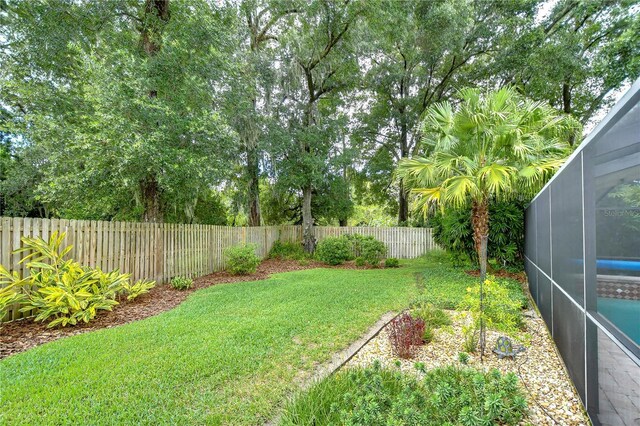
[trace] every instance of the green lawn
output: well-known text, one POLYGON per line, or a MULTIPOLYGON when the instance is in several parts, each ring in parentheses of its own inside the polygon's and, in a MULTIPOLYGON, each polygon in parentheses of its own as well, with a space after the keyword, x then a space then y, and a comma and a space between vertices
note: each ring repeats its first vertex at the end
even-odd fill
POLYGON ((278 274, 267 280, 215 286, 196 292, 177 308, 146 320, 63 339, 0 361, 0 424, 256 424, 272 417, 288 396, 314 368, 364 333, 384 312, 405 308, 415 297, 414 273, 427 271, 427 298, 453 304, 475 280, 449 266, 440 254, 404 263, 400 269, 368 270, 318 269, 278 274))

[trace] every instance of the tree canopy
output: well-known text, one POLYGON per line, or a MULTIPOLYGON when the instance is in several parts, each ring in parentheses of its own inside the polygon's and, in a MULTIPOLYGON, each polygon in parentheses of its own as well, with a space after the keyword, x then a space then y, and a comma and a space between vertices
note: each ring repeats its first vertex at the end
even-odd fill
MULTIPOLYGON (((229 224, 301 223, 306 227, 308 250, 313 248, 309 230, 313 224, 419 223, 422 215, 413 213, 403 183, 392 175, 397 165, 405 159, 427 153, 420 142, 427 134, 421 119, 435 105, 457 107, 459 94, 466 86, 481 90, 508 88, 555 112, 585 124, 608 106, 616 93, 640 75, 640 5, 638 0, 584 1, 521 0, 506 2, 451 0, 436 2, 400 2, 392 0, 240 0, 236 1, 114 0, 107 2, 64 0, 2 0, 0 10, 0 215, 229 224)), ((578 145, 581 136, 575 134, 569 142, 578 145)))

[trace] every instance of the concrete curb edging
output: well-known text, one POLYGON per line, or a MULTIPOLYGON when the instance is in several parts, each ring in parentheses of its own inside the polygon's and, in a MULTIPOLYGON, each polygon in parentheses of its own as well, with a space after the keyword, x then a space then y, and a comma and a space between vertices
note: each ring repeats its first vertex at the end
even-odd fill
MULTIPOLYGON (((330 376, 340 369, 356 355, 362 348, 379 334, 385 326, 402 313, 391 312, 387 312, 371 327, 366 331, 364 335, 354 342, 347 348, 337 353, 327 362, 318 367, 309 379, 300 387, 299 391, 304 391, 308 389, 314 384, 330 376)), ((274 426, 279 423, 281 416, 280 414, 274 418, 266 422, 263 426, 274 426)))

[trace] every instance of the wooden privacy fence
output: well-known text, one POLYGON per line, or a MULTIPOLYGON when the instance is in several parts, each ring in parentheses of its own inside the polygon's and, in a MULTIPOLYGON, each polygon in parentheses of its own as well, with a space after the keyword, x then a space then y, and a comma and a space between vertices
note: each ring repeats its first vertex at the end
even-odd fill
POLYGON ((314 236, 318 242, 329 236, 338 236, 346 234, 358 234, 372 236, 385 243, 388 249, 388 256, 405 259, 416 258, 437 247, 432 237, 432 228, 386 227, 314 227, 314 236))
MULTIPOLYGON (((298 242, 302 241, 302 227, 296 226, 231 227, 225 226, 118 222, 0 217, 0 263, 10 271, 18 271, 23 277, 26 265, 18 263, 26 253, 15 254, 11 253, 21 245, 20 239, 24 236, 33 236, 48 239, 53 232, 65 233, 64 245, 73 245, 68 256, 82 264, 108 271, 118 269, 123 272, 132 274, 132 280, 151 279, 163 284, 175 276, 197 277, 224 269, 225 265, 224 250, 231 246, 244 243, 253 243, 257 245, 256 254, 262 258, 266 257, 275 241, 298 242)), ((400 258, 415 258, 436 247, 431 236, 431 229, 423 228, 324 227, 314 227, 315 238, 320 241, 328 236, 357 233, 371 235, 384 242, 389 249, 388 256, 400 258)), ((9 311, 8 320, 17 319, 23 315, 16 309, 9 311)))

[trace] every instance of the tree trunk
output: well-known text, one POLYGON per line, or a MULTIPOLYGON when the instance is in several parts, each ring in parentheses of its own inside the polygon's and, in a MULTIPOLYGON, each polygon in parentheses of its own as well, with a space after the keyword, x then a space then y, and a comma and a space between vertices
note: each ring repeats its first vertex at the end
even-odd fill
MULTIPOLYGON (((407 194, 402 181, 400 180, 398 201, 399 205, 398 212, 398 226, 406 226, 408 221, 409 211, 409 206, 407 194)), ((408 131, 404 115, 406 110, 402 109, 401 112, 401 126, 400 145, 401 159, 407 158, 409 156, 408 143, 408 131)))
POLYGON ((303 207, 302 211, 303 215, 303 241, 304 249, 306 253, 313 253, 315 249, 316 241, 313 234, 313 220, 311 210, 312 193, 312 189, 311 185, 308 185, 303 188, 303 207))
POLYGON ((260 226, 261 222, 259 191, 259 155, 257 147, 249 145, 251 146, 247 146, 247 170, 246 170, 248 177, 248 197, 249 213, 248 222, 249 226, 260 226))
MULTIPOLYGON (((147 56, 151 57, 161 50, 162 28, 169 20, 170 15, 169 10, 169 0, 145 0, 144 16, 142 20, 142 27, 140 31, 140 44, 142 49, 147 56)), ((160 195, 161 191, 156 175, 147 175, 140 183, 140 188, 144 210, 142 219, 146 222, 163 222, 163 215, 160 202, 160 195)), ((158 93, 156 89, 150 89, 147 96, 152 99, 157 97, 158 93)))
MULTIPOLYGON (((303 206, 302 210, 303 230, 303 244, 305 252, 310 254, 315 251, 316 242, 313 233, 313 220, 311 207, 313 183, 311 176, 307 176, 308 182, 303 185, 303 206)), ((310 100, 306 107, 303 122, 304 126, 308 128, 314 124, 313 111, 314 106, 313 95, 315 91, 311 73, 307 71, 307 81, 310 89, 309 92, 310 100)), ((312 155, 312 150, 307 142, 302 142, 301 147, 303 156, 308 156, 312 155)))
MULTIPOLYGON (((562 91, 563 108, 563 112, 567 114, 572 114, 572 105, 571 107, 572 99, 571 89, 568 78, 563 84, 562 91)), ((572 133, 569 137, 569 143, 572 147, 575 142, 575 135, 572 133)))
POLYGON ((158 183, 154 176, 149 176, 140 182, 140 190, 142 195, 143 209, 144 207, 143 220, 145 222, 154 222, 159 223, 163 222, 163 215, 160 203, 160 193, 161 191, 158 183))
POLYGON ((408 221, 408 198, 402 181, 400 181, 399 188, 399 196, 398 200, 399 204, 398 215, 398 226, 406 226, 408 221))
MULTIPOLYGON (((149 56, 154 56, 161 48, 161 39, 162 27, 168 22, 170 17, 169 8, 169 0, 145 0, 144 18, 142 20, 142 25, 140 41, 143 51, 149 56)), ((153 94, 155 91, 153 90, 149 93, 153 94)))

